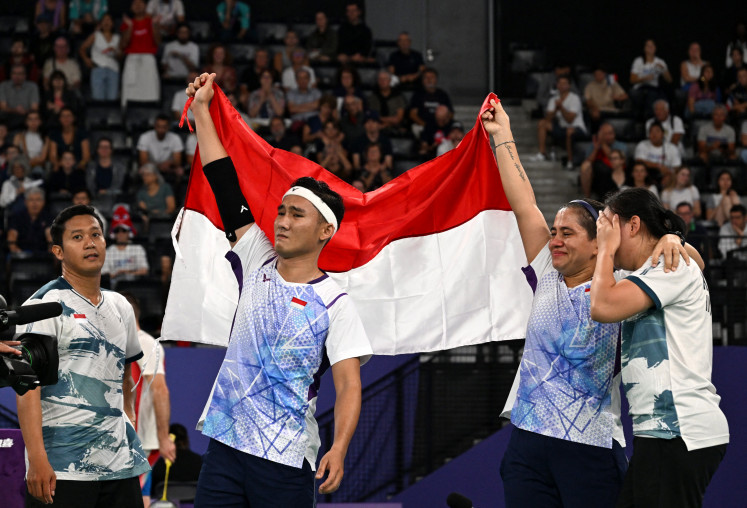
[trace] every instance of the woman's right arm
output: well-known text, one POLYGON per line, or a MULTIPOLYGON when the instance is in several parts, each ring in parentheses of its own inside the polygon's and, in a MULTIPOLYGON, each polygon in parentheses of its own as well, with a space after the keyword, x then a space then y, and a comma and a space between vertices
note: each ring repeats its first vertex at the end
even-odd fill
POLYGON ((488 134, 499 171, 504 191, 511 207, 516 217, 526 256, 529 263, 533 261, 537 255, 550 239, 550 231, 543 215, 537 206, 533 190, 525 171, 520 162, 517 149, 511 132, 509 119, 500 102, 491 101, 492 108, 482 114, 482 122, 488 134))

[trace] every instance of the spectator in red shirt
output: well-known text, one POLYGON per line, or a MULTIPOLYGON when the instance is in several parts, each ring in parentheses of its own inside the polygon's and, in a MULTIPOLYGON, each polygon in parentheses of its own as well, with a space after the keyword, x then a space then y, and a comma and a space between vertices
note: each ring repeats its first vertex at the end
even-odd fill
POLYGON ((122 90, 121 94, 122 104, 126 106, 127 100, 152 101, 160 101, 160 80, 156 56, 161 39, 160 31, 156 29, 154 20, 146 12, 146 5, 144 0, 133 0, 131 7, 133 18, 123 15, 123 22, 120 28, 122 34, 120 45, 126 57, 122 74, 122 90))

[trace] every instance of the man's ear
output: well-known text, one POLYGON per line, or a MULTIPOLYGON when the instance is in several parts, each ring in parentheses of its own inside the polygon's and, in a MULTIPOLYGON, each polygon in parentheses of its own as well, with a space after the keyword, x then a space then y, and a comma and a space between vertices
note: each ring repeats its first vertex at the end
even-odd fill
POLYGON ((322 242, 326 242, 332 237, 335 232, 334 226, 330 223, 324 223, 321 228, 319 239, 322 242))
POLYGON ((54 256, 60 261, 62 261, 63 257, 63 250, 61 246, 59 245, 53 245, 51 250, 54 256))

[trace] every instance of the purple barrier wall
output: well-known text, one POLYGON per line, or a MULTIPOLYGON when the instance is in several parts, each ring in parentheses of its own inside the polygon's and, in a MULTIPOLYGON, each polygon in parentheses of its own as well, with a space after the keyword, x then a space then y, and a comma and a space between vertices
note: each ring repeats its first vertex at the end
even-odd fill
POLYGON ((0 491, 2 498, 2 506, 6 508, 23 508, 24 504, 25 488, 24 476, 25 478, 24 443, 20 430, 12 429, 0 429, 0 491))
MULTIPOLYGON (((503 507, 503 488, 499 473, 500 462, 507 445, 511 427, 508 426, 422 480, 391 500, 402 502, 403 508, 436 507, 445 507, 448 494, 455 491, 471 499, 476 508, 491 507, 503 507)), ((730 424, 731 440, 724 459, 707 490, 703 507, 744 506, 747 495, 747 485, 744 481, 744 473, 747 469, 747 437, 741 430, 741 423, 747 420, 747 407, 743 392, 743 371, 747 361, 747 347, 718 347, 714 351, 713 381, 722 398, 721 406, 730 424)), ((632 444, 630 417, 625 416, 623 420, 628 443, 632 444)), ((625 404, 622 412, 628 413, 625 404)), ((628 453, 632 452, 632 447, 628 446, 628 453)))
MULTIPOLYGON (((171 397, 171 421, 182 423, 190 432, 191 448, 198 453, 204 453, 209 440, 194 428, 204 407, 225 354, 224 348, 172 348, 165 348, 166 375, 171 397)), ((390 372, 410 359, 413 355, 402 355, 393 357, 381 356, 372 358, 361 370, 361 377, 363 388, 390 372)), ((330 370, 323 378, 317 405, 317 415, 334 407, 335 393, 330 370)), ((11 388, 2 388, 0 392, 0 404, 16 411, 15 393, 11 388)))

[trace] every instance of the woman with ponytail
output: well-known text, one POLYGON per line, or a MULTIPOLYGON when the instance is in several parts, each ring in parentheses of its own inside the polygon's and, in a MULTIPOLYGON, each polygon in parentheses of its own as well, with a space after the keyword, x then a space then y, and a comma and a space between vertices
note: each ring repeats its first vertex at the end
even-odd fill
POLYGON ((720 398, 711 382, 712 354, 712 328, 709 290, 702 272, 702 258, 687 244, 688 253, 701 265, 680 263, 671 273, 660 263, 653 268, 651 257, 656 244, 663 235, 673 232, 681 234, 685 230, 681 219, 644 189, 626 189, 611 196, 597 222, 598 257, 591 287, 591 319, 601 322, 623 321, 621 350, 622 378, 633 421, 634 451, 624 482, 618 507, 700 507, 706 488, 724 455, 729 438, 728 424, 719 407, 720 398), (626 277, 616 282, 614 267, 627 271, 626 277))

